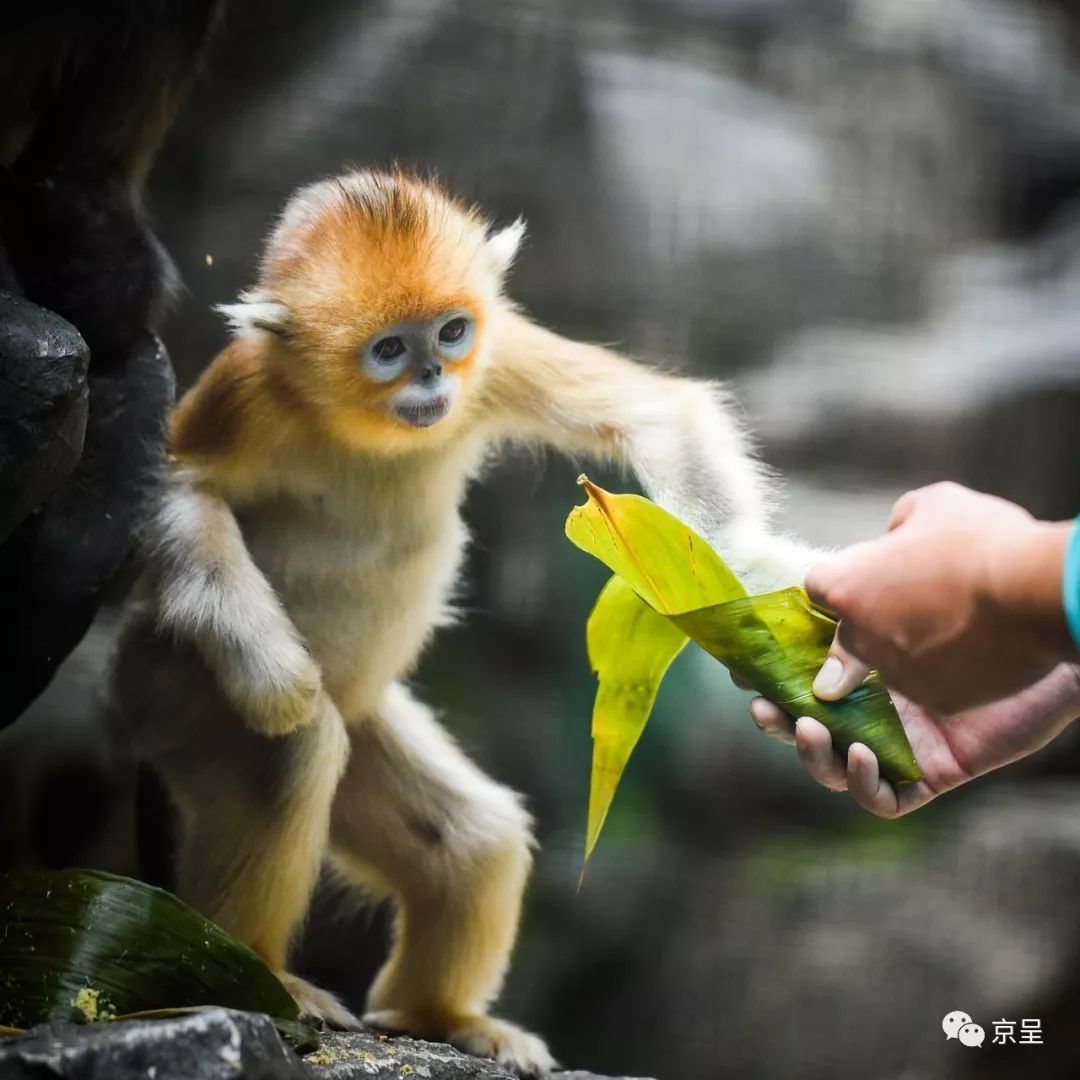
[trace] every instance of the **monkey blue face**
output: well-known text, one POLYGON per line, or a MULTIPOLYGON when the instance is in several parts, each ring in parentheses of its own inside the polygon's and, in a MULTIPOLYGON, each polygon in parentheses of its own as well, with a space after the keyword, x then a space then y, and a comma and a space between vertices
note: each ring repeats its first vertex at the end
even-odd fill
POLYGON ((380 331, 362 349, 360 362, 366 376, 378 384, 396 384, 387 405, 395 418, 414 428, 427 428, 441 421, 450 411, 459 388, 461 376, 475 345, 476 330, 474 318, 466 312, 452 311, 430 321, 397 323, 380 331))

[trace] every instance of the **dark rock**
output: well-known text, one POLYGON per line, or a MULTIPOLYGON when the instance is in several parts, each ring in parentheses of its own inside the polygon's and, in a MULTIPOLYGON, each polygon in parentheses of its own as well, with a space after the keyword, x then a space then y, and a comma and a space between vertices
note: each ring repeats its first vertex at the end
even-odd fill
POLYGON ((36 1080, 44 1077, 71 1080, 214 1080, 283 1080, 304 1075, 305 1069, 284 1045, 266 1016, 219 1010, 212 1011, 165 1020, 87 1025, 57 1023, 36 1027, 24 1036, 0 1041, 0 1075, 6 1080, 36 1080))
POLYGON ((87 419, 87 347, 78 331, 63 318, 18 296, 0 291, 0 540, 6 537, 26 516, 58 489, 79 461, 87 419))
POLYGON ((81 639, 128 558, 142 512, 161 463, 163 421, 174 396, 174 377, 167 353, 157 337, 147 334, 138 342, 121 369, 89 373, 90 406, 82 457, 65 485, 0 544, 0 592, 20 633, 0 661, 0 677, 6 688, 0 708, 0 729, 16 718, 47 685, 57 667, 81 639))
MULTIPOLYGON (((300 1058, 286 1047, 268 1017, 226 1010, 212 1010, 172 1019, 79 1026, 61 1022, 39 1026, 23 1036, 0 1040, 0 1075, 6 1080, 148 1080, 318 1080, 357 1080, 373 1076, 421 1078, 425 1080, 515 1080, 515 1075, 492 1061, 469 1056, 445 1045, 404 1038, 392 1038, 367 1032, 329 1033, 320 1036, 320 1047, 300 1058)), ((591 1073, 575 1071, 555 1074, 561 1080, 605 1080, 591 1073)))

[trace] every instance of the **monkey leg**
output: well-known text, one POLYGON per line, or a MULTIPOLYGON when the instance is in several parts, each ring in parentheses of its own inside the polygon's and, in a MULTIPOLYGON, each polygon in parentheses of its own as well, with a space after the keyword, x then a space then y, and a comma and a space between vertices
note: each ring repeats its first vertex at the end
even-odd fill
POLYGON ((194 651, 149 636, 144 630, 123 637, 114 674, 114 695, 135 737, 136 751, 160 772, 178 812, 179 826, 175 874, 177 895, 257 951, 281 977, 303 1011, 344 1027, 358 1026, 358 1021, 330 995, 285 972, 289 947, 305 916, 327 846, 332 801, 348 752, 348 740, 338 711, 325 695, 312 722, 287 736, 274 738, 250 732, 229 708, 208 670, 194 651))
POLYGON ((338 866, 352 881, 392 894, 397 904, 394 942, 390 956, 370 990, 366 1024, 448 1041, 471 1053, 492 1057, 529 1075, 547 1072, 554 1063, 541 1039, 485 1013, 501 986, 516 934, 523 893, 531 862, 530 820, 515 793, 484 776, 435 721, 430 711, 399 686, 392 686, 376 714, 350 727, 351 759, 333 805, 331 848, 338 866))

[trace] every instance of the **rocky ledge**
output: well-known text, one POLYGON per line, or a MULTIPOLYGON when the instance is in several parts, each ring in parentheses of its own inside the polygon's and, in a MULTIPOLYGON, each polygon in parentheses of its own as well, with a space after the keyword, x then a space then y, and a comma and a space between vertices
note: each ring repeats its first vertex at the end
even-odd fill
MULTIPOLYGON (((359 1080, 374 1077, 426 1080, 516 1080, 515 1075, 494 1062, 466 1055, 448 1046, 405 1038, 393 1038, 368 1032, 320 1034, 318 1048, 306 1047, 300 1055, 286 1045, 267 1016, 216 1009, 169 1019, 84 1025, 57 1023, 39 1026, 22 1036, 0 1039, 0 1076, 7 1080, 256 1080, 359 1080)), ((571 1071, 556 1073, 557 1080, 615 1080, 587 1072, 571 1071)))

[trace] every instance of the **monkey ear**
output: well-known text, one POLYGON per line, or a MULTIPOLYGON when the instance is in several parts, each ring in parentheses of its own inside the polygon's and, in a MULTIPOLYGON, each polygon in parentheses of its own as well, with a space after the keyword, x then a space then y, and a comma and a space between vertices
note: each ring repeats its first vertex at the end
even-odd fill
POLYGON ((512 224, 490 235, 487 240, 487 247, 499 272, 504 273, 510 268, 516 256, 519 247, 526 233, 526 223, 524 217, 519 216, 512 224))
POLYGON ((224 316, 235 336, 245 336, 257 330, 264 330, 283 337, 288 335, 291 321, 289 311, 285 304, 275 299, 265 292, 255 291, 246 291, 239 295, 237 303, 216 305, 215 310, 224 316))

